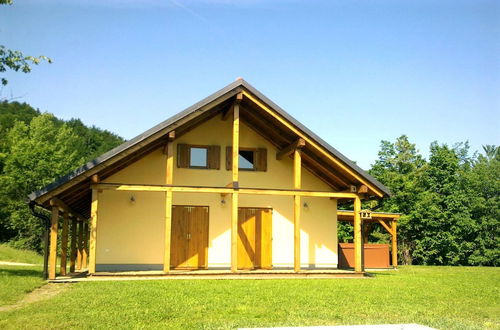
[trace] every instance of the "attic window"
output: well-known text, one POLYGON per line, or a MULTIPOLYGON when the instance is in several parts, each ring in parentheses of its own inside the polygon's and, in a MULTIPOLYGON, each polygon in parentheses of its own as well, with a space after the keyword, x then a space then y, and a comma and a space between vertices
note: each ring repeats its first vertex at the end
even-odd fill
POLYGON ((190 160, 189 167, 192 168, 207 168, 208 162, 208 148, 206 147, 190 147, 190 160))
POLYGON ((180 168, 205 169, 220 169, 220 146, 212 145, 199 145, 177 144, 177 167, 180 168))
POLYGON ((255 154, 256 150, 241 150, 240 148, 239 153, 239 161, 238 159, 239 165, 239 169, 246 170, 255 170, 255 154))
MULTIPOLYGON (((239 169, 245 171, 267 171, 267 150, 264 148, 240 148, 238 154, 238 159, 239 169)), ((228 146, 226 149, 226 170, 232 170, 232 147, 228 146)))

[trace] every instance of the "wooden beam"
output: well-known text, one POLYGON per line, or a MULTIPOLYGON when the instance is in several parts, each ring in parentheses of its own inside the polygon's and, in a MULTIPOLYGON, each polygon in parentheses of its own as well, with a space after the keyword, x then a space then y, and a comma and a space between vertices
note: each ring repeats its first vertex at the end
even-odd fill
MULTIPOLYGON (((339 191, 340 190, 338 186, 332 182, 327 174, 321 171, 309 164, 308 164, 304 161, 303 160, 302 165, 303 169, 305 169, 315 176, 335 191, 339 191)), ((301 158, 304 160, 304 157, 301 158)))
POLYGON ((77 270, 81 270, 82 268, 83 254, 83 223, 81 220, 78 224, 78 231, 77 250, 77 255, 76 268, 77 270))
POLYGON ((392 264, 394 268, 397 268, 398 266, 398 261, 397 234, 397 222, 394 220, 391 221, 392 229, 392 235, 391 239, 392 243, 392 264))
POLYGON ((163 271, 166 273, 170 273, 171 240, 171 230, 172 216, 173 196, 172 192, 166 192, 165 201, 165 236, 164 250, 163 271))
POLYGON ((360 194, 364 194, 368 193, 368 187, 366 185, 362 185, 358 187, 357 188, 357 193, 360 194))
POLYGON ((55 205, 52 208, 51 224, 50 231, 50 239, 49 262, 49 280, 54 280, 56 277, 57 252, 57 241, 58 231, 59 211, 59 207, 55 205))
MULTIPOLYGON (((397 219, 399 219, 400 215, 401 214, 397 213, 377 212, 371 212, 372 214, 372 219, 374 220, 378 220, 378 218, 393 220, 397 221, 397 219)), ((340 216, 350 217, 354 218, 354 212, 349 210, 338 210, 337 214, 340 218, 340 216)))
POLYGON ((163 154, 167 155, 168 151, 169 142, 172 142, 175 138, 175 131, 172 131, 167 134, 167 142, 164 147, 163 150, 163 154))
POLYGON ((91 183, 98 183, 100 182, 100 178, 98 174, 95 174, 91 176, 91 183))
POLYGON ((305 197, 318 197, 352 199, 359 197, 355 194, 338 192, 318 191, 283 189, 250 188, 209 187, 197 186, 158 185, 139 185, 115 183, 102 183, 104 184, 93 185, 96 189, 122 191, 136 191, 159 192, 167 192, 165 191, 192 193, 207 193, 230 194, 237 190, 240 194, 259 195, 290 196, 298 195, 305 197))
POLYGON ((371 230, 372 224, 374 223, 371 223, 363 222, 363 236, 364 244, 368 244, 369 242, 369 234, 371 230))
POLYGON ((232 141, 232 177, 233 187, 238 187, 239 177, 239 132, 240 128, 239 111, 239 105, 237 102, 234 106, 233 117, 232 141))
POLYGON ((224 111, 223 110, 221 119, 224 121, 226 121, 230 117, 233 112, 234 108, 234 104, 231 105, 231 106, 224 111))
POLYGON ((232 186, 231 190, 232 192, 231 215, 231 272, 237 272, 237 250, 238 228, 237 226, 238 222, 238 216, 239 196, 238 191, 233 189, 239 187, 239 131, 240 129, 239 102, 235 102, 233 110, 233 118, 232 141, 232 186))
POLYGON ((96 271, 96 252, 98 220, 98 199, 99 193, 98 189, 92 189, 91 214, 90 222, 89 253, 89 274, 94 274, 96 271))
POLYGON ((377 220, 387 231, 392 237, 392 229, 384 222, 386 221, 380 220, 382 219, 377 219, 377 220))
POLYGON ((363 263, 362 244, 361 221, 360 210, 361 212, 361 201, 359 197, 354 198, 354 248, 355 272, 363 272, 363 263))
POLYGON ((87 242, 88 236, 88 232, 89 228, 88 223, 86 220, 84 223, 83 221, 83 239, 82 258, 82 269, 87 269, 88 265, 88 240, 87 242))
POLYGON ((282 132, 278 126, 255 113, 252 110, 240 105, 240 115, 241 119, 245 120, 250 124, 250 128, 255 130, 258 133, 265 138, 272 144, 278 148, 281 148, 282 145, 287 143, 290 139, 282 135, 282 132))
POLYGON ((63 217, 63 227, 62 231, 61 248, 60 272, 60 276, 65 276, 67 272, 67 259, 68 237, 69 216, 68 212, 64 212, 63 217))
POLYGON ((276 160, 280 160, 292 154, 298 149, 302 149, 305 145, 306 144, 304 139, 300 138, 276 153, 276 160))
POLYGON ((72 217, 71 228, 71 240, 70 247, 71 245, 70 252, 70 273, 76 272, 75 271, 75 263, 77 251, 76 252, 77 232, 77 219, 74 217, 72 217))
MULTIPOLYGON (((294 195, 294 271, 299 273, 301 264, 300 255, 301 248, 300 239, 300 231, 301 199, 300 195, 294 195)), ((294 179, 294 189, 301 189, 301 153, 300 149, 294 148, 294 165, 293 169, 294 173, 293 175, 294 179)))
POLYGON ((237 253, 238 229, 238 216, 239 196, 238 192, 232 192, 231 211, 231 272, 237 272, 237 266, 238 262, 237 253))
MULTIPOLYGON (((171 244, 171 233, 172 213, 173 191, 167 191, 165 195, 165 225, 164 250, 163 271, 166 273, 170 272, 170 266, 171 244)), ((166 184, 173 184, 174 158, 174 150, 173 139, 169 141, 167 147, 166 172, 166 184)))
POLYGON ((52 206, 57 206, 61 211, 69 213, 74 216, 78 218, 78 220, 83 221, 85 220, 85 217, 70 208, 66 203, 61 200, 57 198, 52 198, 49 204, 52 206))
POLYGON ((246 91, 243 91, 243 94, 249 99, 259 106, 259 107, 278 120, 282 124, 292 131, 298 136, 304 139, 308 145, 310 145, 315 149, 321 153, 327 158, 333 162, 339 167, 358 181, 368 186, 377 196, 382 197, 384 196, 384 193, 379 189, 374 186, 369 184, 367 180, 363 178, 357 173, 335 157, 328 152, 324 150, 324 148, 301 132, 301 131, 292 125, 285 119, 280 116, 273 110, 246 91))
POLYGON ((221 119, 224 121, 226 121, 234 112, 234 108, 237 103, 238 106, 241 102, 243 98, 243 93, 239 92, 241 93, 236 94, 235 99, 232 105, 224 111, 222 111, 222 115, 221 119))
MULTIPOLYGON (((327 167, 319 162, 319 161, 307 154, 307 153, 303 152, 302 157, 305 161, 312 164, 310 165, 316 167, 320 170, 331 180, 335 182, 334 186, 336 186, 338 191, 339 190, 337 186, 341 186, 343 187, 348 186, 348 185, 345 180, 341 179, 338 175, 333 174, 333 169, 329 166, 327 167)), ((346 191, 349 192, 351 191, 346 191)))

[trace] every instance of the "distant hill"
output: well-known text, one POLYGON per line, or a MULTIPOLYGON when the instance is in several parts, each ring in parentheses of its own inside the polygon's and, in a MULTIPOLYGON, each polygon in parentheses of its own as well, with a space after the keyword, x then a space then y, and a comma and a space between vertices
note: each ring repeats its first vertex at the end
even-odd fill
POLYGON ((40 242, 41 226, 38 219, 31 216, 25 203, 26 195, 35 190, 40 188, 77 167, 124 142, 123 138, 109 131, 98 128, 94 126, 88 127, 79 119, 62 120, 49 113, 40 111, 25 103, 2 101, 0 105, 0 242, 10 241, 23 248, 40 249, 40 242))

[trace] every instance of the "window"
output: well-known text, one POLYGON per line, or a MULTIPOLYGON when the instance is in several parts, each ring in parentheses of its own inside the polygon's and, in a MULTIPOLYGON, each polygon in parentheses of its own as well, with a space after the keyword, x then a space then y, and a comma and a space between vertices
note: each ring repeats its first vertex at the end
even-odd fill
POLYGON ((177 167, 180 168, 207 169, 220 169, 220 146, 193 145, 183 144, 177 144, 177 167))
MULTIPOLYGON (((267 171, 267 149, 263 148, 240 148, 239 150, 238 161, 239 169, 245 171, 267 171)), ((226 170, 232 170, 232 147, 228 146, 226 149, 226 170)))
POLYGON ((241 150, 240 148, 239 153, 239 159, 238 161, 239 165, 239 169, 246 170, 254 170, 255 168, 255 162, 254 164, 256 150, 241 150))
POLYGON ((192 168, 207 168, 208 164, 208 148, 204 147, 190 147, 189 167, 192 168))

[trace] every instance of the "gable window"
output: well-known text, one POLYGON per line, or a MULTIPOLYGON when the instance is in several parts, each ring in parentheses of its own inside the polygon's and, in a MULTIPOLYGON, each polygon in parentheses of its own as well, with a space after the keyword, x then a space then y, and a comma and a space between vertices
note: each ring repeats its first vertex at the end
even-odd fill
POLYGON ((207 168, 208 164, 208 148, 206 147, 190 147, 189 167, 192 168, 207 168))
MULTIPOLYGON (((267 171, 267 149, 263 148, 240 148, 238 154, 238 161, 239 169, 245 171, 267 171)), ((232 170, 232 147, 228 146, 226 149, 226 170, 232 170)))
POLYGON ((239 166, 239 169, 246 170, 255 170, 255 154, 256 150, 241 150, 240 148, 239 153, 239 158, 238 162, 239 166))
POLYGON ((177 167, 180 168, 205 169, 220 169, 220 146, 197 145, 181 144, 177 144, 177 167))

